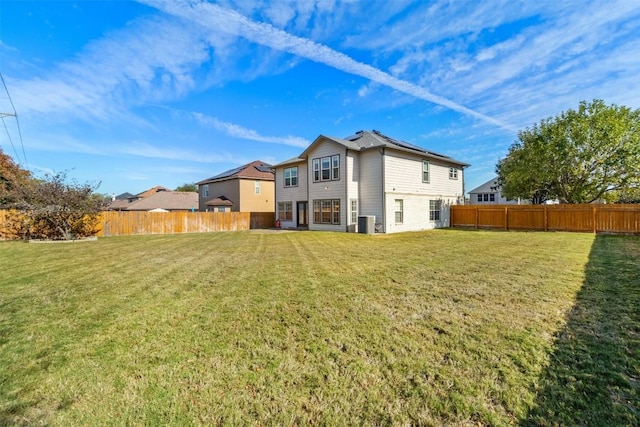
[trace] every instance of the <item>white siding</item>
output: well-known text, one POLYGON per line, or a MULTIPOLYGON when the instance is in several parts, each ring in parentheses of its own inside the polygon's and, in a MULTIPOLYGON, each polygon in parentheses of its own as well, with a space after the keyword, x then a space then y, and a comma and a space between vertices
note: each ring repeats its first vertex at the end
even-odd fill
POLYGON ((413 231, 445 227, 449 227, 449 206, 463 200, 463 169, 456 165, 452 165, 442 161, 429 158, 424 158, 406 153, 387 150, 385 154, 385 219, 385 232, 389 233, 405 231, 413 231), (440 200, 442 207, 439 221, 431 221, 429 216, 430 200, 440 200), (403 223, 396 223, 395 210, 395 200, 403 200, 403 223), (423 182, 423 160, 427 160, 429 164, 429 183, 423 182), (450 166, 458 169, 457 179, 448 178, 450 166))
POLYGON ((346 200, 347 182, 346 160, 345 155, 347 151, 345 147, 330 141, 325 141, 316 145, 314 149, 308 152, 307 167, 309 214, 309 230, 343 231, 347 231, 347 216, 349 211, 348 201, 346 200), (313 182, 313 159, 325 157, 335 155, 340 155, 340 180, 334 180, 313 182), (313 200, 327 200, 340 199, 340 224, 318 224, 314 223, 314 211, 313 200))
POLYGON ((372 149, 359 153, 359 167, 360 171, 359 192, 359 215, 374 215, 376 224, 383 224, 383 164, 382 155, 378 149, 372 149))
POLYGON ((278 218, 278 202, 292 202, 292 221, 281 221, 281 228, 292 228, 297 226, 297 201, 307 201, 307 167, 305 162, 294 164, 289 164, 276 168, 275 175, 275 217, 278 218), (284 169, 298 166, 298 187, 284 187, 284 169))
POLYGON ((463 171, 457 166, 451 165, 444 162, 432 159, 409 155, 391 150, 387 150, 385 156, 385 191, 418 194, 451 196, 463 198, 463 171), (422 174, 423 160, 429 161, 429 183, 422 183, 422 174), (458 168, 458 179, 449 179, 449 167, 454 167, 458 168))
POLYGON ((396 193, 392 194, 387 194, 386 208, 387 212, 386 216, 387 220, 385 225, 386 233, 391 233, 407 231, 416 231, 437 228, 449 227, 450 213, 450 206, 459 202, 457 197, 452 198, 421 195, 403 193, 396 193), (430 220, 430 200, 441 200, 440 221, 434 221, 430 220), (399 224, 395 222, 395 199, 403 200, 403 221, 399 224))

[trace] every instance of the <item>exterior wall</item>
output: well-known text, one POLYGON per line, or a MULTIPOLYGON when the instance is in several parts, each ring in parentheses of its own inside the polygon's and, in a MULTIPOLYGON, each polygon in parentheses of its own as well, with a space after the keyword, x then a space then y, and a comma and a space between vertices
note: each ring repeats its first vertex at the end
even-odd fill
POLYGON ((375 216, 375 223, 383 227, 384 222, 383 189, 383 157, 378 149, 374 149, 364 151, 359 153, 359 174, 360 178, 359 183, 359 215, 371 215, 375 216))
POLYGON ((452 165, 435 159, 425 158, 391 150, 387 150, 384 157, 385 182, 384 180, 385 220, 384 228, 386 233, 422 230, 449 226, 449 205, 460 203, 463 199, 464 170, 456 165, 452 165), (430 220, 430 200, 441 200, 440 220, 436 221, 430 220), (402 200, 403 208, 403 218, 402 223, 396 223, 396 200, 402 200), (429 161, 429 183, 422 182, 423 160, 429 161), (458 169, 457 179, 450 179, 449 174, 450 166, 458 169))
POLYGON ((451 197, 431 196, 402 193, 388 193, 386 199, 386 215, 385 232, 388 233, 425 230, 437 228, 449 227, 450 223, 450 206, 458 204, 458 197, 451 197), (430 220, 430 200, 441 200, 440 220, 430 220), (395 223, 395 203, 396 199, 403 200, 403 219, 402 223, 395 223))
POLYGON ((202 213, 207 210, 206 202, 220 196, 225 196, 234 203, 233 207, 230 209, 233 211, 239 211, 240 203, 240 199, 239 188, 237 179, 233 179, 206 184, 204 184, 209 186, 209 197, 203 197, 204 185, 199 185, 199 209, 202 213))
MULTIPOLYGON (((276 168, 275 175, 275 212, 277 220, 278 211, 277 206, 279 202, 292 202, 292 221, 285 221, 281 220, 281 228, 293 228, 297 226, 298 222, 297 202, 307 201, 307 190, 308 174, 306 161, 296 164, 289 164, 276 168), (284 187, 284 169, 298 166, 298 186, 294 187, 284 187)), ((310 210, 313 207, 308 205, 308 213, 311 214, 310 210)))
POLYGON ((255 194, 255 179, 238 179, 240 192, 239 211, 246 212, 274 212, 275 206, 275 188, 274 181, 270 181, 260 180, 260 194, 255 194))
POLYGON ((308 190, 309 212, 309 229, 314 230, 337 231, 346 231, 347 227, 347 217, 348 207, 346 197, 346 167, 347 161, 345 160, 347 151, 345 147, 330 141, 326 141, 318 144, 312 151, 308 152, 307 170, 308 190), (340 158, 340 180, 313 182, 313 159, 339 154, 340 158), (329 199, 336 199, 340 200, 340 224, 316 224, 314 221, 314 200, 327 200, 329 199))
POLYGON ((387 150, 385 154, 385 192, 399 192, 403 193, 432 195, 453 196, 463 198, 463 171, 460 167, 436 160, 417 156, 413 156, 404 153, 387 150), (422 183, 422 170, 423 160, 429 161, 429 183, 422 183), (458 179, 449 179, 449 167, 456 167, 458 170, 458 179))

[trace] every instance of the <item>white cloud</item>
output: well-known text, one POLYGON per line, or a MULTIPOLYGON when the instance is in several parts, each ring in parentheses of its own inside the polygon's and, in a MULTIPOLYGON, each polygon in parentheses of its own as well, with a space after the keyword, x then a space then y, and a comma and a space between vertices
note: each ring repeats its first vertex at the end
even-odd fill
POLYGON ((300 137, 288 135, 286 136, 267 136, 261 135, 254 130, 245 128, 237 124, 226 122, 213 117, 206 116, 200 113, 193 113, 193 117, 203 125, 212 127, 230 136, 237 138, 265 143, 289 145, 290 146, 305 148, 310 144, 309 140, 300 137))
POLYGON ((178 16, 200 25, 206 29, 214 29, 239 36, 268 47, 297 55, 351 74, 354 74, 423 100, 442 105, 453 110, 500 127, 513 132, 512 127, 493 118, 473 110, 441 96, 436 95, 424 88, 405 80, 399 79, 381 70, 353 59, 342 53, 308 39, 298 37, 276 28, 271 25, 252 21, 235 11, 225 9, 217 5, 199 1, 193 1, 143 0, 142 2, 172 15, 178 16))

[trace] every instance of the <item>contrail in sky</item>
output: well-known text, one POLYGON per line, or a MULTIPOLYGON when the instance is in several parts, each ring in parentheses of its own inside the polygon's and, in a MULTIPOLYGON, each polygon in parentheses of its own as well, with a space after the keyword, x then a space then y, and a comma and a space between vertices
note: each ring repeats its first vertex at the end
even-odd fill
POLYGON ((196 0, 192 1, 178 0, 140 0, 140 2, 156 8, 166 13, 186 19, 205 28, 214 28, 218 31, 222 31, 274 49, 294 54, 348 73, 363 77, 380 84, 423 100, 437 104, 497 126, 512 133, 514 128, 498 120, 475 111, 448 99, 434 94, 424 88, 404 80, 399 79, 383 71, 369 65, 359 62, 346 55, 326 46, 307 39, 290 34, 269 24, 252 21, 239 13, 208 2, 196 0))

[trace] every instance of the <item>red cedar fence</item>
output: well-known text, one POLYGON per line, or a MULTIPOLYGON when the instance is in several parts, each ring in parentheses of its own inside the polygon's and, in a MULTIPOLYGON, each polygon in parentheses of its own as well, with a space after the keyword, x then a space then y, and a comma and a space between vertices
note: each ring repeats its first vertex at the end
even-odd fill
MULTIPOLYGON (((158 234, 195 233, 230 231, 237 231, 273 227, 275 214, 271 212, 261 212, 257 213, 241 212, 150 212, 124 211, 106 211, 101 213, 97 236, 110 236, 158 234)), ((8 211, 0 210, 0 237, 12 238, 10 231, 6 229, 8 211)))
POLYGON ((640 234, 640 205, 597 204, 582 204, 576 205, 561 204, 557 205, 457 205, 451 206, 451 216, 450 221, 451 227, 466 227, 513 230, 566 231, 602 233, 613 233, 640 234))

